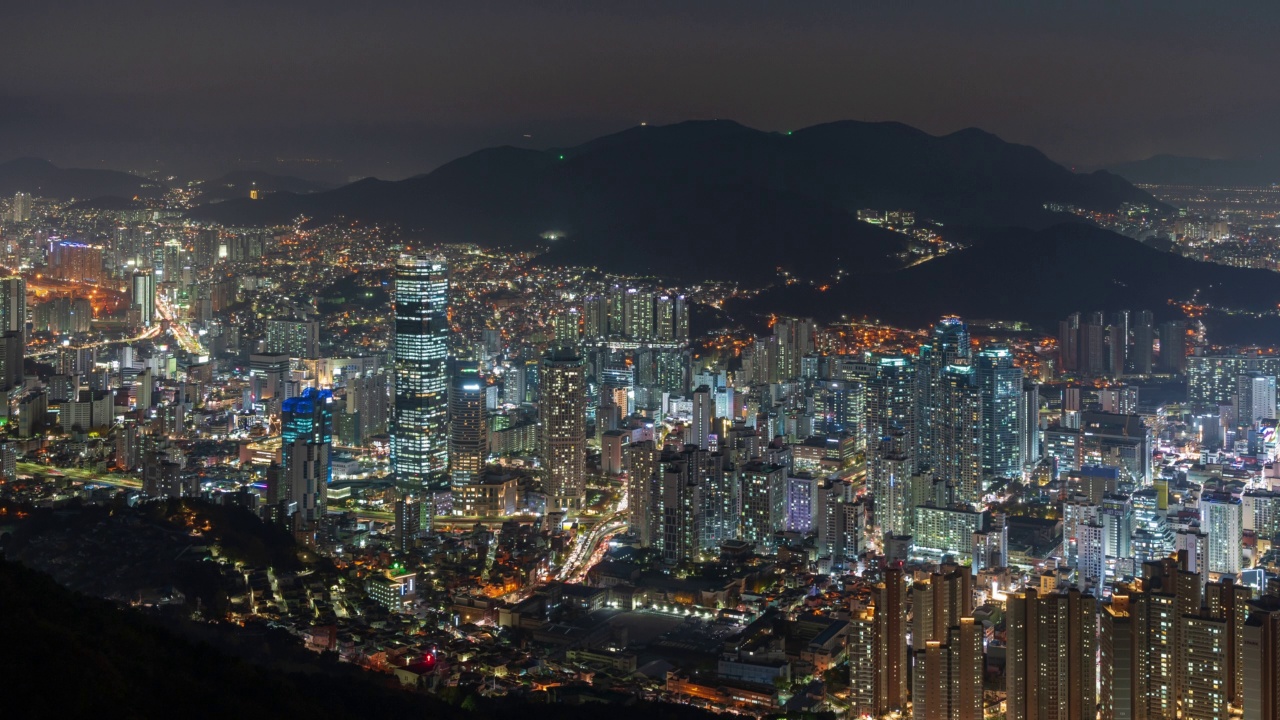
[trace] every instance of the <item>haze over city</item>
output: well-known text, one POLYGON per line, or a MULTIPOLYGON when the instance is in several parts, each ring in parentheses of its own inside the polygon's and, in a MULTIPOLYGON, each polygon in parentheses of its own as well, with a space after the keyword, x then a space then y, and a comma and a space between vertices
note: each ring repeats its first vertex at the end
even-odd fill
POLYGON ((840 119, 898 120, 938 134, 978 126, 1011 141, 1034 145, 1062 164, 1095 167, 1162 154, 1224 158, 1277 153, 1270 120, 1280 111, 1280 92, 1264 76, 1280 59, 1270 35, 1279 11, 1269 3, 1243 3, 1229 9, 1183 0, 1152 6, 1090 2, 1061 7, 1036 3, 990 3, 974 9, 943 2, 888 4, 814 2, 798 7, 763 2, 555 3, 382 3, 300 2, 199 4, 128 0, 118 3, 25 3, 9 8, 0 43, 16 71, 0 79, 0 140, 12 154, 44 157, 61 164, 204 175, 246 165, 268 170, 274 165, 332 180, 359 174, 395 179, 421 173, 468 152, 501 143, 540 148, 571 145, 642 122, 663 124, 690 119, 730 118, 764 130, 783 131, 840 119))

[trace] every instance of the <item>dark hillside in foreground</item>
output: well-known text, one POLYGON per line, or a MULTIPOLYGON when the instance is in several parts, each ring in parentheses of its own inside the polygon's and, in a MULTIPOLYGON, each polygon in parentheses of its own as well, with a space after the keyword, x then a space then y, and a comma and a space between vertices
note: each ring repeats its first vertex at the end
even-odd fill
MULTIPOLYGON (((187 640, 166 627, 174 624, 65 590, 46 575, 0 559, 0 635, 7 645, 0 668, 4 678, 5 704, 18 718, 120 717, 165 720, 175 717, 361 719, 373 717, 428 717, 437 720, 588 720, 604 713, 618 720, 706 720, 710 715, 686 706, 642 704, 604 708, 491 701, 472 696, 473 711, 396 687, 391 677, 372 673, 316 655, 308 673, 289 673, 230 656, 204 643, 187 640)), ((260 642, 261 654, 263 662, 270 662, 269 643, 260 642)), ((229 626, 212 632, 242 633, 248 631, 229 626)), ((209 633, 209 626, 201 624, 193 633, 209 633)), ((299 646, 297 654, 313 657, 299 646)))

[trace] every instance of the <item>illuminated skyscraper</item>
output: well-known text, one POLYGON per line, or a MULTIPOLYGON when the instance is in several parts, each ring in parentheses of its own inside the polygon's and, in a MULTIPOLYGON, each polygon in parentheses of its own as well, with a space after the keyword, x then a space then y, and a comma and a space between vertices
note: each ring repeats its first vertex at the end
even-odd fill
POLYGON ((877 519, 882 535, 889 536, 910 534, 913 523, 911 499, 911 473, 908 467, 910 456, 907 450, 907 435, 901 428, 893 427, 879 440, 878 447, 872 455, 872 487, 877 509, 877 519))
POLYGON ((1036 382, 1024 379, 1019 400, 1018 421, 1021 462, 1025 466, 1034 466, 1040 460, 1040 413, 1040 407, 1039 386, 1036 382))
POLYGON ((1246 623, 1241 634, 1242 643, 1241 670, 1238 679, 1244 689, 1240 703, 1243 707, 1244 720, 1275 720, 1280 717, 1280 682, 1275 681, 1280 675, 1280 596, 1273 592, 1251 602, 1246 623))
POLYGON ((1225 626, 1225 655, 1226 699, 1232 706, 1240 707, 1245 696, 1245 636, 1248 617, 1251 611, 1250 602, 1253 592, 1252 588, 1236 583, 1233 578, 1227 577, 1218 582, 1208 583, 1205 587, 1202 616, 1221 620, 1225 626))
POLYGON ((849 709, 854 717, 874 716, 876 711, 875 698, 876 677, 878 664, 875 654, 876 611, 874 606, 854 607, 849 620, 850 631, 847 644, 849 660, 849 709))
POLYGON ((327 486, 331 479, 332 422, 334 403, 332 391, 306 388, 300 396, 286 399, 282 404, 282 474, 286 498, 297 503, 298 511, 307 522, 314 522, 323 518, 327 500, 327 486))
POLYGON ((1097 609, 1094 597, 1072 590, 1066 593, 1042 595, 1032 588, 1008 595, 1006 669, 1007 717, 1011 720, 1028 720, 1036 718, 1058 718, 1062 720, 1095 720, 1097 713, 1097 609))
POLYGON ((1078 369, 1079 361, 1079 349, 1080 317, 1079 313, 1074 313, 1059 323, 1058 346, 1060 370, 1064 373, 1072 373, 1078 369))
POLYGON ((822 431, 837 437, 846 433, 853 436, 856 449, 860 451, 866 447, 865 427, 866 403, 865 386, 855 381, 827 380, 816 386, 814 390, 815 412, 819 413, 823 424, 822 431))
POLYGON ((675 299, 674 322, 675 329, 674 331, 676 342, 687 342, 689 339, 689 304, 684 295, 680 295, 675 299))
POLYGON ((607 295, 592 295, 584 298, 582 302, 584 319, 583 328, 583 336, 586 341, 592 343, 604 340, 608 337, 609 329, 609 309, 607 295))
POLYGON ((485 385, 480 376, 477 364, 473 362, 459 362, 450 384, 449 399, 450 426, 449 439, 449 459, 451 476, 454 485, 469 483, 483 471, 487 453, 488 434, 485 413, 484 391, 485 385))
POLYGON ((913 637, 914 674, 912 696, 914 720, 983 720, 983 687, 984 661, 982 637, 983 625, 972 617, 959 618, 957 625, 948 627, 942 639, 919 642, 913 637))
POLYGON ((1106 718, 1173 718, 1187 678, 1184 670, 1178 666, 1186 660, 1183 618, 1199 614, 1203 596, 1201 578, 1195 573, 1179 568, 1175 560, 1164 558, 1157 562, 1144 563, 1141 569, 1141 579, 1130 584, 1118 584, 1113 591, 1111 603, 1102 607, 1100 642, 1102 653, 1099 668, 1106 718))
POLYGON ((319 357, 319 322, 315 320, 268 319, 267 323, 266 344, 266 353, 285 355, 296 358, 310 359, 319 357))
POLYGON ((396 264, 394 296, 395 327, 394 346, 394 408, 391 432, 391 467, 397 481, 403 485, 423 487, 435 492, 443 490, 448 466, 447 347, 449 333, 448 314, 448 273, 443 261, 429 256, 401 255, 396 264))
POLYGON ((629 449, 631 464, 628 482, 628 505, 630 530, 636 534, 642 547, 650 547, 656 544, 660 530, 659 499, 661 491, 659 468, 660 452, 652 439, 631 445, 629 449))
POLYGON ((583 358, 568 350, 555 350, 547 354, 543 360, 540 380, 539 409, 541 424, 541 456, 546 469, 545 484, 549 509, 566 509, 579 507, 585 491, 586 421, 586 379, 583 358))
POLYGON ((415 498, 411 496, 405 496, 395 501, 394 510, 395 514, 394 545, 396 549, 403 552, 412 549, 421 529, 421 520, 422 510, 421 503, 415 498))
POLYGON ((917 435, 916 463, 919 468, 934 468, 938 460, 936 456, 938 439, 938 417, 942 400, 942 377, 949 364, 966 364, 970 356, 970 338, 967 327, 959 317, 946 317, 935 325, 929 342, 920 347, 917 365, 917 384, 916 395, 918 414, 916 423, 917 435))
POLYGON ((777 354, 778 377, 780 381, 787 381, 800 377, 801 359, 807 354, 813 352, 816 332, 816 325, 811 318, 780 318, 774 326, 774 334, 777 339, 778 356, 777 354))
POLYGON ((632 289, 628 289, 624 301, 624 313, 626 321, 626 338, 638 341, 648 341, 654 338, 655 295, 651 292, 632 289))
POLYGON ((969 569, 953 565, 931 575, 928 581, 915 583, 911 589, 911 653, 915 660, 911 690, 911 705, 916 720, 982 720, 982 686, 983 666, 982 623, 973 619, 973 584, 969 569))
POLYGON ((674 339, 675 327, 675 299, 669 296, 661 295, 656 298, 654 331, 656 340, 663 342, 669 342, 674 339))
POLYGON ((882 531, 887 534, 902 534, 910 521, 907 483, 914 472, 915 424, 917 409, 915 402, 915 369, 908 357, 890 355, 874 358, 872 374, 867 383, 865 396, 867 417, 868 478, 878 506, 883 502, 887 503, 887 512, 877 514, 882 531))
POLYGON ((26 285, 25 279, 19 276, 14 276, 0 279, 0 333, 17 332, 22 333, 24 345, 27 338, 27 318, 26 285))
POLYGON ((259 401, 274 397, 282 399, 289 397, 291 391, 290 374, 290 358, 286 355, 270 355, 250 354, 250 387, 253 399, 259 401))
POLYGON ((28 222, 31 218, 31 196, 27 193, 19 191, 15 194, 12 206, 12 220, 19 223, 28 222))
POLYGON ((1251 601, 1252 590, 1229 579, 1204 585, 1201 576, 1188 566, 1188 554, 1180 551, 1178 559, 1166 558, 1142 565, 1140 580, 1116 585, 1111 603, 1103 608, 1100 630, 1100 672, 1104 718, 1181 718, 1203 720, 1239 716, 1242 709, 1244 718, 1276 718, 1265 711, 1267 694, 1274 696, 1275 660, 1265 672, 1258 672, 1258 665, 1267 666, 1265 653, 1259 653, 1256 613, 1260 608, 1280 606, 1274 598, 1251 601))
POLYGON ((1186 346, 1186 329, 1184 324, 1180 322, 1165 322, 1159 328, 1160 352, 1160 371, 1172 374, 1180 374, 1186 371, 1187 367, 1186 346))
POLYGON ((577 307, 567 306, 558 311, 551 321, 555 341, 559 344, 565 346, 576 345, 579 340, 580 312, 577 307))
POLYGON ((968 365, 950 365, 940 378, 939 401, 933 421, 933 435, 936 442, 933 475, 954 490, 955 498, 960 502, 974 504, 979 501, 985 489, 982 470, 982 452, 983 420, 980 391, 976 385, 973 368, 968 365))
POLYGON ((686 442, 704 450, 708 448, 712 425, 712 419, 716 416, 714 396, 708 386, 702 385, 693 392, 692 404, 693 408, 690 435, 686 442))
POLYGON ((1153 314, 1148 310, 1141 310, 1136 315, 1136 321, 1133 328, 1134 344, 1131 355, 1133 370, 1137 375, 1149 375, 1152 371, 1155 327, 1153 314))
POLYGON ((0 336, 0 389, 5 391, 13 389, 22 384, 24 379, 24 354, 25 348, 22 334, 18 332, 2 332, 0 336))
POLYGON ((906 708, 909 683, 909 668, 907 660, 907 641, 906 596, 907 582, 901 567, 891 567, 885 570, 883 582, 874 588, 874 653, 875 661, 874 693, 875 717, 906 708))
POLYGON ((1254 372, 1239 375, 1237 382, 1236 407, 1236 426, 1246 428, 1253 427, 1258 420, 1275 419, 1277 414, 1277 385, 1275 377, 1254 372))
POLYGON ((132 308, 136 310, 139 323, 143 326, 150 326, 155 322, 156 302, 156 287, 155 276, 149 271, 136 271, 132 277, 132 308))
POLYGON ((1080 326, 1078 334, 1078 362, 1077 371, 1082 375, 1088 377, 1095 377, 1105 375, 1106 371, 1106 348, 1104 342, 1104 329, 1101 313, 1093 313, 1080 326))
POLYGON ((64 241, 55 241, 51 243, 49 258, 49 277, 66 280, 97 282, 101 279, 103 268, 103 253, 101 247, 78 242, 64 241))
POLYGON ((1208 569, 1211 574, 1224 574, 1233 576, 1239 573, 1242 568, 1243 507, 1240 499, 1227 493, 1207 493, 1200 499, 1201 525, 1208 535, 1208 569))
POLYGON ((981 397, 981 463, 983 477, 988 480, 996 478, 1017 478, 1021 476, 1022 468, 1020 437, 1020 419, 1023 376, 1021 368, 1014 366, 1012 353, 1007 346, 997 345, 980 350, 975 359, 976 381, 981 397))

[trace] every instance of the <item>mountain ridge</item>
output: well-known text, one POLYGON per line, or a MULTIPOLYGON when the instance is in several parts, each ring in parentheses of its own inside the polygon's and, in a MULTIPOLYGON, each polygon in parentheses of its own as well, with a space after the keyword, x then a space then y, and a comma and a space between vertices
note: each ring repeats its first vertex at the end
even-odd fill
POLYGON ((1266 186, 1280 182, 1280 152, 1242 158, 1210 158, 1161 154, 1144 159, 1111 165, 1108 170, 1134 183, 1161 185, 1195 185, 1266 186))
POLYGON ((292 176, 275 174, 264 171, 248 169, 231 170, 221 176, 202 182, 199 202, 210 202, 248 196, 251 189, 255 187, 263 193, 289 192, 295 194, 307 194, 332 189, 332 186, 292 176))
MULTIPOLYGON (((398 225, 411 240, 532 248, 544 246, 544 234, 566 237, 553 247, 553 261, 683 276, 708 272, 664 248, 698 248, 701 256, 716 259, 709 271, 722 279, 760 280, 801 254, 837 254, 845 264, 878 266, 903 249, 907 238, 857 221, 858 209, 913 210, 917 216, 951 224, 1045 227, 1063 219, 1043 206, 1052 202, 1111 210, 1128 201, 1160 205, 1153 197, 1108 174, 1074 174, 1029 146, 1010 144, 985 131, 970 128, 939 137, 897 122, 837 121, 785 133, 760 131, 727 119, 628 128, 572 147, 534 150, 505 146, 476 151, 425 174, 398 181, 367 181, 305 196, 280 193, 259 201, 233 200, 192 210, 192 218, 230 225, 289 224, 300 216, 322 221, 343 218, 398 225)), ((792 263, 806 268, 823 264, 815 261, 792 263)))
POLYGON ((19 157, 0 164, 0 195, 11 195, 18 192, 25 192, 34 196, 64 200, 71 199, 88 200, 105 196, 114 196, 128 199, 135 197, 151 198, 160 196, 166 189, 164 184, 122 171, 102 169, 76 168, 62 168, 46 160, 32 157, 19 157))

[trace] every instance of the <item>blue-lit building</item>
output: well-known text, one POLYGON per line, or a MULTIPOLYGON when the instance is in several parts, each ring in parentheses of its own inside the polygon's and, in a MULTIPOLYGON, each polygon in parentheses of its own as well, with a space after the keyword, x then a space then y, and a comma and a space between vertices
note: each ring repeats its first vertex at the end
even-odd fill
POLYGON ((315 522, 323 518, 327 502, 327 485, 331 481, 332 469, 331 455, 334 400, 332 391, 306 388, 300 396, 286 399, 282 404, 282 475, 285 499, 297 504, 297 511, 304 521, 315 522))
POLYGON ((394 296, 395 331, 394 338, 394 399, 390 451, 391 467, 397 482, 404 486, 420 487, 430 493, 448 492, 448 394, 447 361, 449 329, 448 314, 448 275, 445 263, 441 259, 418 255, 401 255, 396 264, 394 296))
POLYGON ((1013 354, 1007 346, 995 345, 980 350, 975 357, 976 381, 981 397, 982 439, 982 471, 984 478, 1021 478, 1023 464, 1020 413, 1022 409, 1023 376, 1022 369, 1013 365, 1013 354))
POLYGON ((934 327, 928 342, 920 346, 917 367, 915 400, 917 405, 914 434, 916 467, 922 469, 932 469, 942 462, 939 453, 942 407, 946 391, 944 387, 944 374, 949 366, 968 363, 970 356, 970 336, 966 325, 959 317, 949 316, 941 319, 934 327))

